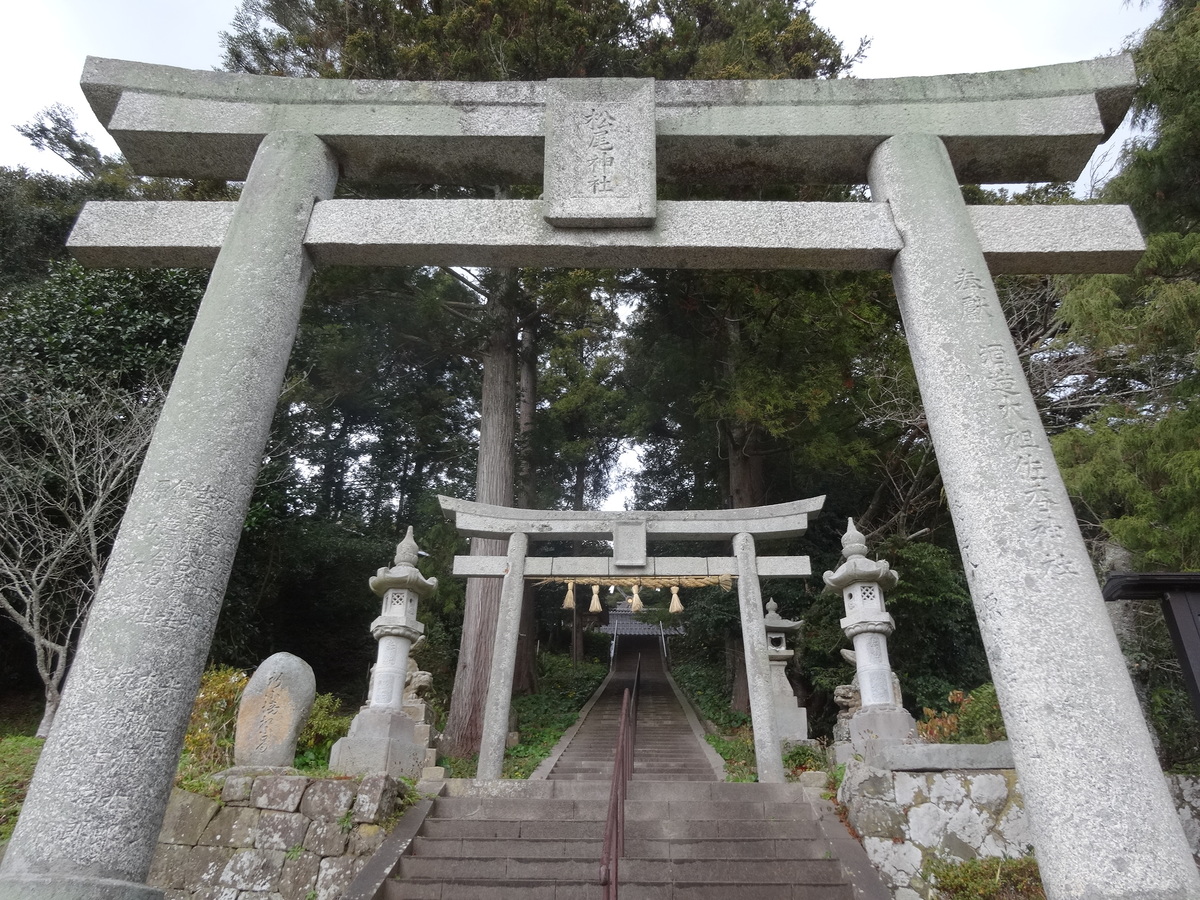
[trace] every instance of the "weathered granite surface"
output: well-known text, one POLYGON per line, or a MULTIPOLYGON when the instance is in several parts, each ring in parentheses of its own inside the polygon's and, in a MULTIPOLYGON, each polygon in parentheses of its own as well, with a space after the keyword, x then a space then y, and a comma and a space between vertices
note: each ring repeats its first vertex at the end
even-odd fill
POLYGON ((501 779, 504 752, 509 732, 513 679, 519 634, 524 581, 524 570, 529 540, 524 532, 516 532, 509 535, 507 552, 508 568, 503 581, 484 712, 477 776, 480 781, 501 779))
POLYGON ((176 789, 172 793, 148 878, 150 886, 162 890, 166 900, 337 900, 386 837, 384 826, 404 792, 403 784, 383 774, 361 779, 310 779, 302 777, 258 776, 245 784, 232 778, 226 779, 220 803, 207 797, 176 789))
POLYGON ((235 734, 234 755, 235 765, 241 767, 287 767, 293 765, 298 740, 310 713, 316 695, 316 681, 311 667, 299 657, 289 653, 276 653, 264 660, 256 670, 244 689, 239 703, 235 734))
POLYGON ((887 203, 906 242, 892 270, 896 294, 978 621, 1024 791, 1044 882, 1051 900, 1174 897, 1200 898, 1200 882, 1176 818, 1069 499, 1027 383, 948 155, 936 136, 909 134, 888 139, 876 152, 869 177, 874 199, 887 203))
POLYGON ((612 227, 646 227, 654 223, 657 194, 655 155, 656 145, 653 79, 549 79, 546 86, 543 216, 548 223, 557 227, 589 228, 612 227))
MULTIPOLYGON (((659 178, 684 182, 761 183, 861 183, 873 150, 891 135, 917 130, 944 138, 960 178, 966 182, 1017 182, 1074 179, 1094 148, 1119 125, 1136 82, 1131 58, 1120 56, 1068 64, 990 73, 891 79, 658 82, 653 89, 659 178)), ((269 131, 293 129, 317 135, 336 151, 346 178, 434 183, 536 183, 543 175, 544 120, 548 86, 545 82, 481 84, 290 79, 192 70, 89 57, 81 84, 96 114, 139 174, 243 179, 260 138, 269 131)))
POLYGON ((339 739, 332 748, 330 769, 343 774, 385 773, 397 777, 417 778, 425 767, 436 763, 436 753, 430 754, 431 728, 423 719, 420 723, 408 715, 409 703, 406 685, 410 671, 417 673, 415 666, 410 666, 410 648, 422 637, 425 627, 417 618, 418 600, 433 596, 438 587, 436 578, 425 579, 417 568, 419 552, 411 525, 397 546, 392 567, 380 567, 369 582, 372 591, 383 598, 381 615, 372 622, 371 634, 378 642, 376 663, 371 673, 368 702, 353 719, 349 734, 339 739))
MULTIPOLYGON (((794 268, 852 270, 888 268, 903 243, 885 206, 865 203, 816 203, 661 201, 653 228, 609 231, 556 229, 543 221, 540 200, 329 200, 317 204, 304 244, 318 265, 428 265, 631 266, 690 268, 794 268)), ((970 207, 969 213, 992 274, 1125 272, 1131 270, 1145 248, 1141 233, 1128 207, 1091 205, 1052 207, 1032 206, 970 207)), ((69 241, 70 252, 84 264, 124 266, 204 266, 214 262, 235 204, 159 201, 90 201, 79 216, 69 241)))
POLYGON ((738 564, 738 597, 749 698, 754 727, 753 731, 758 781, 765 783, 781 783, 785 781, 781 752, 781 742, 776 720, 769 663, 761 586, 758 574, 755 537, 750 533, 740 533, 733 538, 732 549, 738 564))
MULTIPOLYGON (((933 899, 936 895, 922 874, 924 866, 935 859, 966 860, 982 857, 1019 857, 1031 853, 1032 841, 1021 790, 1006 741, 983 745, 903 745, 914 751, 893 765, 881 757, 876 762, 850 761, 837 799, 846 805, 849 823, 857 831, 870 858, 897 900, 933 899)), ((1197 866, 1200 866, 1200 776, 1166 775, 1165 780, 1197 866)), ((902 748, 894 746, 880 749, 892 752, 902 748)))
POLYGON ((847 806, 849 822, 859 834, 868 855, 897 900, 914 900, 934 897, 931 886, 922 875, 923 866, 934 859, 963 860, 991 856, 1021 857, 1029 852, 1031 843, 1023 800, 1013 769, 898 772, 873 768, 859 761, 850 761, 837 799, 847 806))
POLYGON ((156 894, 138 889, 148 870, 183 740, 276 405, 312 267, 301 244, 315 198, 330 196, 336 181, 336 164, 327 148, 314 137, 286 132, 265 139, 240 198, 225 248, 213 272, 123 520, 73 666, 55 726, 45 746, 17 827, 0 869, 0 897, 45 896, 47 878, 61 897, 92 897, 96 881, 128 884, 128 896, 156 894))

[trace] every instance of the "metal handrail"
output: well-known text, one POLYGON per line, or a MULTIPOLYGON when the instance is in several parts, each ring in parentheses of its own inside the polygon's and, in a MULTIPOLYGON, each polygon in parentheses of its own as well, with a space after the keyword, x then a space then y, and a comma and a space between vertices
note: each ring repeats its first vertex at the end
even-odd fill
POLYGON ((623 856, 625 819, 624 808, 629 782, 633 769, 633 761, 636 738, 638 697, 639 697, 641 656, 639 653, 634 675, 632 694, 628 687, 623 691, 622 707, 616 744, 608 810, 602 848, 599 877, 600 884, 604 886, 603 900, 617 900, 618 890, 619 859, 623 856))

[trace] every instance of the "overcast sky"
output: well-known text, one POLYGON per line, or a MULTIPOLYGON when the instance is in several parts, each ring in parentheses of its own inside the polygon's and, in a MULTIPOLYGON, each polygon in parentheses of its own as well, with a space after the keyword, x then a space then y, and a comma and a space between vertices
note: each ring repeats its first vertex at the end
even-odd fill
MULTIPOLYGON (((862 36, 872 39, 864 62, 854 70, 859 77, 872 78, 993 70, 1073 61, 1118 52, 1128 37, 1146 26, 1157 13, 1157 2, 1143 8, 1138 1, 1106 0, 817 0, 812 14, 852 51, 862 36)), ((0 57, 0 164, 69 173, 69 168, 51 154, 34 150, 12 127, 30 121, 37 111, 58 102, 76 109, 82 126, 108 153, 116 150, 91 114, 77 85, 85 56, 92 55, 203 69, 214 68, 220 57, 218 35, 231 21, 239 0, 30 0, 6 4, 0 57)))

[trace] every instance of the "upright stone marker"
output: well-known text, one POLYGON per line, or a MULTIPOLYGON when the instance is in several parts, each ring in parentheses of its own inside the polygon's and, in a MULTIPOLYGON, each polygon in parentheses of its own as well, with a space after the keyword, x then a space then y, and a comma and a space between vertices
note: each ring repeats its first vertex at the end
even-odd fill
POLYGON ((946 149, 935 135, 907 134, 888 139, 877 149, 868 172, 874 201, 888 204, 906 244, 892 268, 895 289, 972 596, 1029 813, 1042 878, 1049 898, 1200 898, 1200 880, 1174 809, 1069 501, 1025 377, 946 149))
POLYGON ((596 228, 605 227, 646 227, 654 223, 656 202, 656 159, 654 79, 550 79, 547 84, 545 130, 544 219, 558 227, 596 228))
POLYGON ((234 761, 237 767, 266 768, 284 768, 293 766, 299 736, 306 723, 315 698, 316 684, 312 669, 304 660, 290 653, 282 652, 268 657, 257 669, 244 690, 239 706, 235 732, 234 761))

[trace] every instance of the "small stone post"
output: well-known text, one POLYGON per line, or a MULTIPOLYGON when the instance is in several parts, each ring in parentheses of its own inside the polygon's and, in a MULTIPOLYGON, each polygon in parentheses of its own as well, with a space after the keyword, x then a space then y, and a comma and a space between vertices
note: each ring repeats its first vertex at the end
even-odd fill
POLYGON ((425 579, 416 568, 419 551, 410 525, 405 537, 397 546, 393 567, 382 567, 369 581, 372 591, 383 598, 382 614, 371 625, 372 636, 378 641, 378 652, 367 703, 354 718, 349 734, 334 743, 330 763, 331 770, 342 774, 359 775, 378 773, 415 778, 420 775, 425 763, 426 747, 415 740, 415 723, 404 711, 404 689, 411 646, 424 633, 424 625, 416 620, 418 601, 433 596, 437 589, 437 578, 425 579))
POLYGON ((796 633, 803 625, 803 621, 784 620, 777 612, 778 606, 772 598, 767 604, 767 613, 764 617, 764 624, 767 637, 771 687, 776 717, 777 734, 782 745, 808 740, 806 709, 800 705, 786 674, 786 667, 796 652, 787 648, 787 635, 796 633))
POLYGON ((867 548, 864 537, 849 518, 847 530, 842 539, 844 562, 837 570, 824 572, 824 581, 829 587, 842 590, 846 613, 839 625, 854 644, 857 673, 861 695, 861 707, 850 720, 850 737, 855 750, 860 752, 868 740, 901 741, 914 737, 915 723, 911 715, 897 704, 893 689, 893 675, 887 651, 887 638, 895 629, 894 619, 885 611, 883 591, 896 585, 898 577, 886 560, 872 561, 865 558, 867 548))
POLYGON ((55 724, 45 746, 0 871, 0 896, 7 900, 158 900, 163 892, 145 886, 185 734, 278 399, 312 267, 303 243, 315 200, 331 197, 337 181, 338 164, 329 148, 313 134, 273 132, 261 140, 129 502, 75 658, 55 724))

